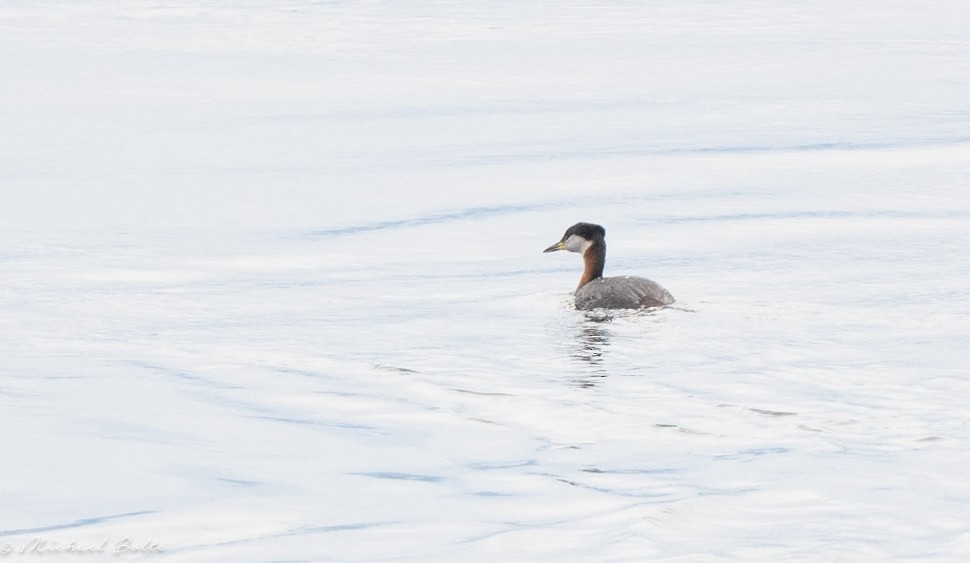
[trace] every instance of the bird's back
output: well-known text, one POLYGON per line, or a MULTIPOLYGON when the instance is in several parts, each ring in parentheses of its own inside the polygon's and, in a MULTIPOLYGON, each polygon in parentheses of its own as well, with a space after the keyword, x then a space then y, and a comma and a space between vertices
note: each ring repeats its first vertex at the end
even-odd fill
POLYGON ((674 302, 673 296, 664 288, 651 280, 639 277, 627 276, 599 278, 588 282, 575 292, 575 304, 578 309, 612 308, 617 309, 627 308, 631 309, 666 306, 674 302))

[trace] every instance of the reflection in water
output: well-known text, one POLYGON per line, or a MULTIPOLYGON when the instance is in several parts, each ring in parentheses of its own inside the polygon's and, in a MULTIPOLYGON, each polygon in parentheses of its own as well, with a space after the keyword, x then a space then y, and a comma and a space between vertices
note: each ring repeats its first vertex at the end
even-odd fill
MULTIPOLYGON (((651 339, 655 328, 663 319, 656 310, 597 310, 584 313, 578 325, 574 325, 569 329, 573 334, 570 339, 570 359, 581 368, 573 378, 574 382, 582 387, 593 387, 609 374, 611 370, 615 373, 618 368, 626 370, 630 365, 617 366, 617 360, 623 365, 623 358, 614 358, 612 364, 606 361, 608 348, 619 335, 623 341, 635 340, 644 343, 651 339)), ((625 350, 619 350, 621 357, 625 350)))
POLYGON ((612 321, 612 317, 605 315, 588 314, 579 327, 579 332, 576 338, 576 347, 570 356, 589 369, 578 378, 577 384, 582 387, 593 387, 598 380, 607 376, 607 372, 603 364, 604 349, 610 344, 611 334, 606 324, 612 321))

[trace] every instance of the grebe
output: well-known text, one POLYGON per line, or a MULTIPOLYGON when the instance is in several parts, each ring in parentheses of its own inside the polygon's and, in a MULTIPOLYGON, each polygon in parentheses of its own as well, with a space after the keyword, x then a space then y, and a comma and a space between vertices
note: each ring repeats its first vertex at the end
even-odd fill
POLYGON ((666 306, 674 302, 673 296, 656 282, 640 277, 627 276, 603 278, 606 252, 605 230, 601 225, 581 222, 568 228, 560 241, 544 250, 545 253, 563 250, 579 253, 583 255, 585 267, 574 295, 576 308, 585 310, 598 308, 631 309, 666 306))

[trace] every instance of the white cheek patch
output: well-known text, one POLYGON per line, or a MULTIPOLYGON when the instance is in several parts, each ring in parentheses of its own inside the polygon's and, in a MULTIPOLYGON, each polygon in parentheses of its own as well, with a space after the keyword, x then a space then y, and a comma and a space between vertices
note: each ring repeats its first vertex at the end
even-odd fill
POLYGON ((565 242, 566 249, 572 252, 576 252, 582 254, 591 246, 592 242, 585 239, 577 235, 571 235, 565 242))

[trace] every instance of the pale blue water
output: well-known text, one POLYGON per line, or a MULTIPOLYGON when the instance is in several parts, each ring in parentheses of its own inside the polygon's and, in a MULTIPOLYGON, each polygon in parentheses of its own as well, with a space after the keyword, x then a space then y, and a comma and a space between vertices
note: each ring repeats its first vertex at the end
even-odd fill
POLYGON ((554 6, 481 4, 170 3, 134 8, 107 2, 0 7, 3 107, 16 108, 3 135, 0 351, 0 452, 0 551, 13 561, 74 543, 107 557, 120 546, 146 548, 124 556, 186 561, 721 560, 959 561, 970 556, 967 401, 970 211, 969 28, 962 10, 948 4, 783 7, 758 3, 554 6), (637 274, 659 281, 678 298, 677 307, 651 312, 579 313, 568 301, 582 266, 577 255, 540 253, 579 220, 603 223, 609 244, 607 274, 637 274))

